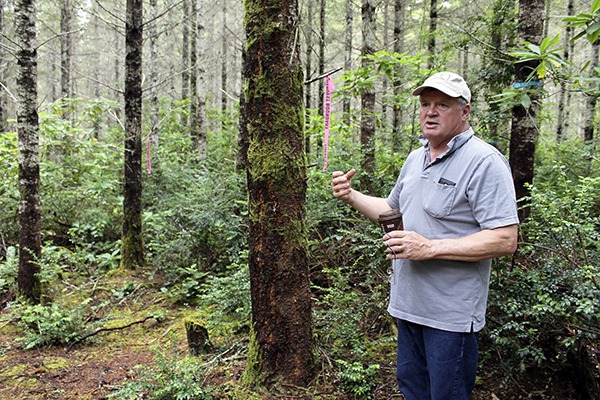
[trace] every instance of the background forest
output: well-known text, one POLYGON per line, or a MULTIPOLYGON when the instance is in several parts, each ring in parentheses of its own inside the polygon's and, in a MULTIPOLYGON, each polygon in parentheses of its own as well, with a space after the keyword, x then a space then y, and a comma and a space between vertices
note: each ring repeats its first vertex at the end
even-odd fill
POLYGON ((487 325, 480 337, 481 359, 476 391, 477 399, 600 399, 600 178, 597 143, 598 128, 600 1, 560 0, 417 1, 413 0, 298 0, 298 38, 304 75, 306 203, 306 237, 317 375, 307 389, 293 385, 265 388, 249 387, 244 370, 252 349, 247 172, 245 158, 244 70, 247 12, 267 2, 255 0, 150 0, 143 2, 143 63, 132 67, 129 41, 134 1, 66 0, 0 0, 0 398, 208 399, 213 398, 379 399, 398 398, 394 376, 395 336, 393 320, 387 315, 388 267, 378 227, 332 197, 329 171, 357 168, 356 184, 374 195, 387 196, 408 153, 420 145, 416 100, 409 92, 435 70, 452 70, 464 75, 474 93, 471 122, 478 136, 498 147, 511 161, 521 209, 520 244, 515 256, 494 260, 487 325), (39 151, 39 253, 18 251, 24 244, 24 161, 33 147, 39 151), (142 257, 130 265, 123 255, 128 198, 127 181, 129 154, 139 154, 142 257), (134 147, 130 148, 131 115, 129 78, 134 68, 140 76, 141 119, 134 147), (32 136, 40 146, 28 147, 24 120, 25 78, 34 78, 36 125, 32 136), (327 172, 323 172, 325 74, 334 81, 327 172), (205 348, 189 350, 185 339, 194 326, 208 335, 205 348), (40 289, 38 296, 23 290, 21 273, 31 266, 40 289), (23 75, 29 45, 37 74, 23 75), (28 12, 37 36, 24 40, 28 12))

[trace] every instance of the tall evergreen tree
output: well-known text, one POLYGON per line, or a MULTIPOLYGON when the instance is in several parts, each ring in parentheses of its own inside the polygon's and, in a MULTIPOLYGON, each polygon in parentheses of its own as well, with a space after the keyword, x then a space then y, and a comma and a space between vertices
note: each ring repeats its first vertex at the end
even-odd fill
POLYGON ((142 225, 142 147, 141 143, 142 127, 142 88, 143 0, 127 0, 126 17, 126 66, 125 89, 125 124, 124 179, 124 192, 123 209, 124 217, 121 250, 121 267, 128 269, 136 269, 145 267, 146 263, 145 258, 142 225))
POLYGON ((41 256, 41 230, 39 140, 39 126, 37 108, 37 52, 34 41, 36 37, 35 6, 34 0, 18 0, 15 7, 16 19, 16 32, 18 44, 17 59, 18 64, 17 79, 18 102, 17 121, 19 148, 19 182, 20 200, 18 213, 19 217, 19 266, 17 279, 19 291, 35 302, 40 302, 42 294, 42 286, 38 275, 41 270, 39 263, 41 256))
POLYGON ((247 158, 247 175, 249 199, 249 260, 252 307, 252 335, 245 378, 248 384, 264 384, 268 386, 279 383, 304 386, 313 379, 315 372, 311 311, 311 298, 308 274, 306 218, 306 161, 304 135, 303 81, 298 36, 299 21, 297 0, 245 0, 245 26, 247 45, 244 67, 245 79, 245 125, 249 139, 247 158))
MULTIPOLYGON (((534 173, 534 158, 537 139, 539 131, 538 120, 540 95, 539 90, 541 84, 534 72, 540 62, 534 60, 515 64, 515 82, 523 88, 529 96, 530 106, 519 104, 513 107, 510 144, 510 154, 509 158, 516 190, 517 199, 522 200, 529 195, 528 184, 532 184, 534 173)), ((537 45, 542 42, 545 0, 519 0, 519 12, 518 35, 520 39, 537 45)), ((529 216, 530 211, 529 207, 520 207, 519 212, 519 217, 522 222, 529 216)))

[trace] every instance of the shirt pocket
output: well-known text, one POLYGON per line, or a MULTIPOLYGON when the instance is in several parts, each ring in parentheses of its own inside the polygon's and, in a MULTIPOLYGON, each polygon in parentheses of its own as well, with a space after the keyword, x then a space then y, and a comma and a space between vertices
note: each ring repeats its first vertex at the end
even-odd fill
POLYGON ((436 218, 443 218, 449 215, 453 206, 457 189, 455 185, 441 184, 437 182, 432 182, 428 187, 424 203, 424 210, 430 215, 436 218))

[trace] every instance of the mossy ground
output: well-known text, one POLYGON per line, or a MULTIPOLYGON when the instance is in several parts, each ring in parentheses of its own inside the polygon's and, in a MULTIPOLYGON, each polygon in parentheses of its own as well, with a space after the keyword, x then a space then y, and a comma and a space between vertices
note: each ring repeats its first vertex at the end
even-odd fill
MULTIPOLYGON (((103 399, 125 383, 136 379, 141 370, 135 366, 151 366, 157 364, 156 353, 158 348, 185 354, 187 350, 184 320, 191 317, 202 321, 212 310, 174 304, 155 277, 151 278, 130 272, 109 274, 94 282, 63 282, 64 288, 54 288, 54 300, 60 293, 70 297, 69 302, 77 304, 87 298, 92 298, 90 304, 110 303, 101 310, 104 315, 90 314, 89 319, 110 316, 102 327, 117 328, 145 319, 149 315, 161 315, 158 319, 152 318, 125 328, 101 332, 73 346, 47 347, 25 350, 20 340, 24 335, 15 324, 8 308, 4 307, 0 314, 0 399, 27 400, 63 399, 92 400, 103 399)), ((320 373, 309 389, 284 387, 267 392, 263 389, 252 389, 244 386, 242 378, 246 367, 249 338, 247 332, 235 333, 225 325, 209 329, 211 342, 214 346, 212 353, 204 356, 207 361, 204 382, 214 399, 251 400, 257 399, 344 400, 353 398, 344 394, 335 376, 335 362, 323 351, 319 351, 320 373)), ((473 400, 548 399, 546 395, 536 396, 536 380, 531 377, 531 385, 527 386, 522 383, 498 381, 497 375, 481 370, 473 400)), ((374 394, 373 400, 403 399, 397 390, 394 374, 394 344, 378 347, 380 352, 371 356, 381 366, 374 394)), ((558 386, 552 399, 563 399, 558 386)), ((540 393, 548 393, 546 387, 540 393)), ((548 381, 540 378, 540 383, 548 381)))

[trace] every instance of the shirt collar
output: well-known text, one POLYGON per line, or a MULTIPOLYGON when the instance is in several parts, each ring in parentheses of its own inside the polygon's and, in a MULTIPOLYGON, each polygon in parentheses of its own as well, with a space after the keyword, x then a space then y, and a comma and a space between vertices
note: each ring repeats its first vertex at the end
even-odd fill
MULTIPOLYGON (((461 147, 470 139, 474 136, 474 132, 471 126, 467 130, 452 138, 448 143, 448 147, 447 151, 437 158, 439 159, 445 157, 446 157, 454 152, 461 147)), ((429 152, 429 141, 422 134, 418 137, 428 154, 429 152)))

